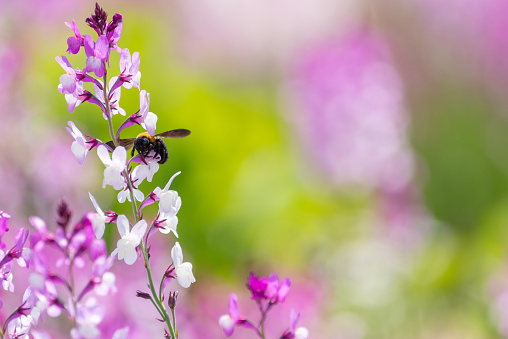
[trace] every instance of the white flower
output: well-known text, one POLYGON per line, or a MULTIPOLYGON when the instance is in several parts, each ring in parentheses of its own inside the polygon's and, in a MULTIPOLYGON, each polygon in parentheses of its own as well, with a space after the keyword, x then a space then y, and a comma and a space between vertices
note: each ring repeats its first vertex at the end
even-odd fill
POLYGON ((101 296, 105 296, 109 293, 115 293, 117 290, 115 285, 116 277, 112 272, 107 272, 102 275, 102 279, 100 284, 96 285, 94 288, 95 293, 101 296))
POLYGON ((68 121, 69 127, 66 127, 66 129, 71 135, 75 140, 71 146, 71 151, 76 157, 79 164, 83 164, 85 160, 86 156, 88 152, 88 148, 86 144, 87 141, 85 136, 82 133, 75 125, 72 121, 68 121))
POLYGON ((159 170, 159 164, 156 159, 148 157, 144 158, 147 163, 147 165, 141 164, 136 167, 133 171, 132 176, 133 174, 133 181, 138 185, 146 178, 148 182, 151 182, 155 173, 159 170))
POLYGON ((126 264, 131 265, 136 261, 137 257, 136 248, 140 243, 146 231, 147 225, 146 220, 141 220, 130 230, 129 223, 125 215, 119 215, 117 219, 117 225, 119 233, 122 238, 118 240, 117 244, 117 248, 112 254, 118 254, 118 260, 124 260, 126 264))
POLYGON ((85 303, 79 303, 77 306, 76 317, 76 321, 77 327, 71 330, 71 337, 74 339, 84 339, 99 338, 101 333, 97 326, 102 320, 104 315, 104 307, 98 304, 97 300, 94 298, 88 298, 85 303))
MULTIPOLYGON (((126 183, 123 189, 118 193, 117 198, 120 203, 124 203, 126 200, 131 201, 130 192, 128 188, 126 183)), ((139 189, 135 188, 133 188, 133 190, 134 196, 136 200, 141 201, 144 199, 144 194, 139 189)))
POLYGON ((158 218, 160 220, 165 220, 158 224, 159 226, 159 231, 164 234, 168 234, 169 232, 173 232, 176 237, 178 237, 177 230, 176 232, 178 222, 178 218, 177 216, 163 213, 162 212, 158 218))
POLYGON ((101 145, 98 149, 97 153, 100 159, 106 167, 104 173, 103 188, 107 185, 112 185, 114 189, 119 190, 124 187, 124 179, 122 176, 122 172, 124 171, 127 158, 127 153, 125 148, 121 146, 116 147, 112 154, 112 158, 110 158, 108 150, 105 146, 101 145))
POLYGON ((170 179, 164 189, 160 189, 159 187, 155 188, 153 192, 159 199, 159 210, 161 214, 163 213, 170 216, 175 216, 179 210, 181 206, 181 199, 176 191, 172 190, 168 190, 174 178, 182 172, 176 172, 170 179))
POLYGON ((92 218, 91 219, 92 225, 96 238, 100 239, 104 235, 105 227, 105 223, 106 217, 104 213, 100 207, 98 205, 95 199, 91 193, 89 191, 89 196, 97 212, 92 214, 92 218))
POLYGON ((192 264, 189 262, 183 262, 183 255, 181 247, 177 241, 171 251, 172 260, 175 267, 175 271, 177 276, 177 280, 180 285, 185 288, 188 288, 192 283, 196 281, 195 277, 193 276, 192 269, 192 264))

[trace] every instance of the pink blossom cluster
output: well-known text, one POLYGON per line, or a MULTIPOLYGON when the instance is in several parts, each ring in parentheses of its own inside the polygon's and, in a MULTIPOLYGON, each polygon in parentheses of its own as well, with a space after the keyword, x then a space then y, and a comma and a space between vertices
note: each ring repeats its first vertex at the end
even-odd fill
MULTIPOLYGON (((237 297, 234 293, 229 296, 228 314, 221 316, 219 322, 225 336, 229 337, 233 335, 235 327, 242 327, 253 330, 260 338, 265 338, 264 325, 268 312, 276 305, 285 301, 286 297, 290 290, 291 282, 290 278, 285 278, 280 281, 277 274, 273 274, 268 277, 264 277, 258 278, 255 274, 251 272, 246 285, 251 293, 251 299, 255 301, 260 312, 260 319, 257 324, 247 319, 239 313, 237 297)), ((292 309, 290 316, 290 326, 280 337, 280 339, 307 339, 309 336, 309 331, 304 327, 298 327, 298 323, 300 314, 292 309)))

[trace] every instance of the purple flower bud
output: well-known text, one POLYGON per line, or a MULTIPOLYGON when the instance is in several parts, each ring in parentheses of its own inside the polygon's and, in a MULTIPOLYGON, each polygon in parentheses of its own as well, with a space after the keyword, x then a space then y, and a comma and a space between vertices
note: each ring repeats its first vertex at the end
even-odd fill
POLYGON ((152 299, 150 295, 151 294, 149 294, 145 292, 143 292, 139 290, 138 291, 137 289, 136 294, 137 297, 149 300, 152 299))
POLYGON ((96 3, 94 14, 93 14, 85 20, 86 23, 97 32, 98 35, 102 35, 104 32, 106 28, 107 24, 107 13, 100 7, 98 3, 96 3))
POLYGON ((176 305, 177 297, 178 295, 176 291, 169 293, 168 302, 168 306, 171 308, 169 309, 174 309, 176 305))
POLYGON ((57 217, 56 222, 58 226, 65 230, 67 228, 72 212, 68 207, 67 203, 63 198, 60 203, 57 207, 57 217))

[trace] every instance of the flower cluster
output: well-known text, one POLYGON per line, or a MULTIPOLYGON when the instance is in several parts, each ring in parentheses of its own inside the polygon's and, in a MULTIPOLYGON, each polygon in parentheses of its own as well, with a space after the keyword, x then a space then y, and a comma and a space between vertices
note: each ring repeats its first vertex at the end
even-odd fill
MULTIPOLYGON (((265 338, 264 329, 264 325, 268 312, 276 305, 284 302, 291 286, 291 280, 285 277, 281 282, 277 274, 273 274, 268 277, 258 278, 255 274, 251 272, 246 285, 251 293, 251 299, 255 301, 261 314, 260 319, 257 325, 240 315, 238 307, 237 297, 234 293, 229 296, 228 314, 220 316, 219 323, 226 337, 229 337, 233 335, 235 327, 244 327, 252 330, 261 338, 265 338)), ((293 338, 300 339, 306 339, 310 336, 308 330, 304 327, 297 327, 300 314, 291 309, 290 322, 290 326, 280 337, 280 339, 289 339, 293 338)))
POLYGON ((75 325, 70 334, 73 339, 88 338, 96 338, 100 336, 100 331, 97 327, 102 320, 105 310, 97 301, 97 296, 104 296, 116 293, 115 276, 110 270, 115 259, 107 254, 105 240, 96 238, 92 226, 91 213, 86 213, 77 223, 72 226, 71 221, 72 213, 63 200, 57 209, 56 232, 49 231, 45 222, 38 217, 31 217, 29 220, 35 231, 31 236, 31 241, 33 248, 33 261, 35 272, 30 275, 29 280, 33 303, 31 315, 35 322, 44 314, 53 317, 58 317, 63 311, 75 325), (87 267, 91 270, 87 278, 81 277, 87 267), (82 284, 76 284, 79 270, 80 282, 87 281, 82 284))
MULTIPOLYGON (((8 232, 7 221, 11 218, 10 214, 0 210, 0 276, 2 289, 10 292, 14 292, 15 288, 13 281, 13 263, 15 262, 21 267, 28 268, 32 261, 33 253, 31 248, 24 247, 30 233, 26 228, 19 228, 15 236, 15 243, 13 247, 4 252, 6 245, 2 240, 3 235, 8 232)), ((24 293, 22 304, 12 313, 5 319, 0 331, 2 338, 6 333, 12 338, 24 338, 32 326, 37 321, 30 315, 33 304, 33 298, 31 298, 32 293, 29 287, 24 293)), ((0 298, 0 308, 3 308, 3 302, 0 298)))
POLYGON ((131 223, 126 215, 120 215, 110 210, 105 212, 92 194, 89 195, 96 212, 89 216, 95 238, 100 239, 104 234, 107 224, 116 223, 120 239, 111 255, 131 266, 142 256, 147 272, 151 294, 140 292, 138 296, 148 296, 167 325, 172 338, 176 338, 176 331, 162 302, 164 298, 163 289, 174 278, 182 287, 187 288, 195 281, 191 263, 183 261, 183 254, 180 244, 176 242, 171 252, 173 262, 163 275, 158 293, 156 292, 149 263, 150 256, 148 243, 149 237, 157 230, 164 234, 172 233, 177 237, 178 212, 181 206, 181 199, 177 192, 170 189, 171 182, 180 172, 174 174, 164 188, 157 187, 146 196, 138 187, 145 179, 150 183, 155 174, 168 157, 167 149, 161 137, 181 137, 189 134, 189 130, 175 130, 155 135, 157 115, 149 111, 150 94, 141 89, 140 57, 138 52, 130 54, 129 50, 120 48, 118 44, 122 31, 123 19, 120 14, 115 14, 109 23, 107 13, 96 3, 95 12, 85 21, 99 35, 95 41, 90 35, 82 35, 74 20, 68 26, 75 34, 67 39, 69 54, 77 54, 83 48, 87 58, 83 69, 74 68, 65 56, 55 58, 65 72, 60 78, 58 89, 65 96, 69 112, 73 112, 79 104, 87 102, 97 105, 107 123, 111 141, 105 142, 82 133, 73 122, 69 122, 68 131, 74 139, 71 148, 79 163, 83 164, 89 151, 97 147, 97 155, 105 166, 102 187, 111 186, 118 191, 117 198, 120 203, 129 201, 132 207, 135 222, 131 223), (116 132, 113 126, 113 116, 118 115, 126 116, 126 112, 120 105, 121 91, 122 87, 126 89, 138 88, 140 104, 136 112, 127 116, 116 132), (122 130, 138 124, 146 130, 135 139, 120 139, 122 130), (108 79, 109 61, 114 51, 119 53, 120 73, 108 79), (141 212, 145 207, 157 202, 160 207, 157 216, 150 224, 141 212), (87 83, 93 88, 93 92, 86 89, 87 83), (129 160, 127 150, 133 147, 129 160))

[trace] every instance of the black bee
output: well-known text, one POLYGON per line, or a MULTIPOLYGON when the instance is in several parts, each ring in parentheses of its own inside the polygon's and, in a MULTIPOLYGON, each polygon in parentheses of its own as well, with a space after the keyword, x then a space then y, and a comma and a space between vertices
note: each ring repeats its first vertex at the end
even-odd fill
MULTIPOLYGON (((153 156, 153 158, 159 157, 158 164, 164 164, 168 158, 168 150, 162 138, 180 138, 188 136, 191 132, 186 129, 176 129, 160 133, 153 136, 146 132, 140 133, 136 138, 124 139, 119 139, 118 142, 119 146, 123 146, 127 149, 133 148, 131 154, 132 157, 136 151, 144 157, 149 156, 153 156), (153 155, 149 153, 153 151, 153 155)), ((113 142, 110 141, 105 144, 114 149, 115 148, 113 142)))

